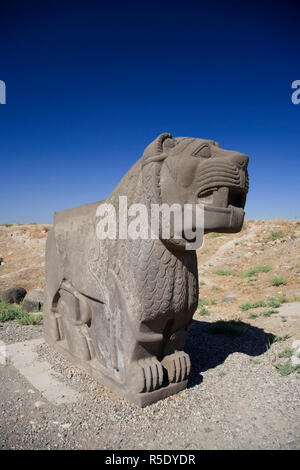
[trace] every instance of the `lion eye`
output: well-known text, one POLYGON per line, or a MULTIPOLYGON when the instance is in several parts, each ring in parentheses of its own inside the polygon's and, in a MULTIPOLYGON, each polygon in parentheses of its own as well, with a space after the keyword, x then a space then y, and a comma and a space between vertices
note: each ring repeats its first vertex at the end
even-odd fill
POLYGON ((207 146, 203 146, 199 151, 198 153, 197 151, 197 156, 199 156, 205 158, 210 158, 211 154, 210 148, 206 145, 207 146))

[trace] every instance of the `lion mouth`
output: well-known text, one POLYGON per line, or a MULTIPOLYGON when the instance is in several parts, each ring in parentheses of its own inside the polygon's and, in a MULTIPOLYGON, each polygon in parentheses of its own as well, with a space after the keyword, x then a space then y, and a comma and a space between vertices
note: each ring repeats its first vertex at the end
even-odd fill
POLYGON ((211 188, 208 190, 202 191, 198 194, 197 198, 197 202, 206 205, 205 210, 215 210, 225 212, 230 211, 234 207, 243 209, 245 205, 246 199, 246 190, 240 187, 221 186, 216 188, 211 188))

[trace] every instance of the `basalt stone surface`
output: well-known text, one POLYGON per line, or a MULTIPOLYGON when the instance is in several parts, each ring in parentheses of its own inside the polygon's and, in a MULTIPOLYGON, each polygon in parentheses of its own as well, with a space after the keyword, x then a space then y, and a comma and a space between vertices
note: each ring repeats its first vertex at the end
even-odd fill
POLYGON ((31 291, 27 293, 22 303, 22 310, 26 312, 41 311, 43 308, 44 294, 44 290, 39 288, 31 291))
MULTIPOLYGON (((50 344, 72 361, 128 400, 143 406, 178 392, 186 387, 191 365, 189 356, 183 350, 187 334, 198 303, 197 259, 195 251, 186 250, 186 239, 175 239, 171 230, 169 239, 125 239, 101 240, 96 236, 97 210, 102 201, 55 213, 53 227, 48 236, 46 251, 46 284, 44 307, 44 319, 45 337, 50 344)), ((240 231, 243 223, 245 202, 248 189, 247 156, 236 151, 223 150, 216 141, 184 137, 174 138, 169 134, 162 134, 147 147, 142 156, 124 177, 105 202, 113 205, 118 213, 119 196, 127 196, 128 207, 133 203, 144 204, 149 210, 151 204, 191 204, 194 212, 199 203, 204 204, 204 223, 205 233, 213 231, 228 233, 240 231)))
POLYGON ((12 288, 5 291, 0 295, 0 301, 10 303, 14 303, 18 304, 21 303, 25 296, 27 292, 25 288, 19 287, 15 287, 17 288, 12 288))

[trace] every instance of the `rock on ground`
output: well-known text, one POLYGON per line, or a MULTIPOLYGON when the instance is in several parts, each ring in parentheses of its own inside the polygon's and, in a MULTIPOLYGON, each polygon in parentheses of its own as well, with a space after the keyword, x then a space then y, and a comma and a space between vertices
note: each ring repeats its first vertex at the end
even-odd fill
POLYGON ((20 287, 16 287, 18 288, 12 288, 5 291, 0 295, 0 301, 10 303, 14 303, 18 304, 21 303, 25 296, 27 292, 24 288, 20 287))
POLYGON ((22 303, 22 310, 26 312, 41 311, 43 306, 44 293, 44 289, 36 289, 27 293, 22 303))

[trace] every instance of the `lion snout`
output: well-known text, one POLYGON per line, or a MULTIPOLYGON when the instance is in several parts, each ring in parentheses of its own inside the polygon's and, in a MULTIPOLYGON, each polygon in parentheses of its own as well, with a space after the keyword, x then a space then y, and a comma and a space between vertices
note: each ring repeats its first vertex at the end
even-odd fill
POLYGON ((246 170, 248 165, 249 159, 250 158, 246 155, 241 153, 236 152, 230 159, 233 164, 235 165, 239 168, 246 170))

